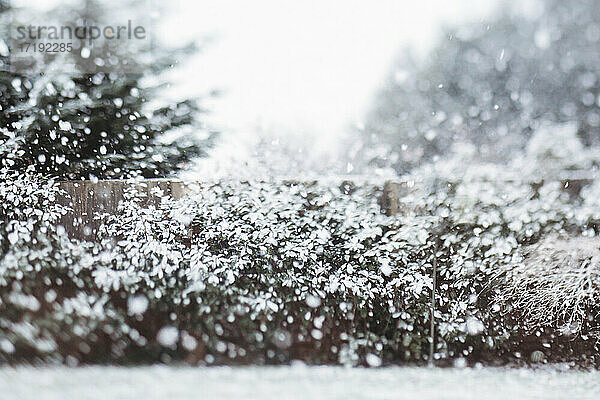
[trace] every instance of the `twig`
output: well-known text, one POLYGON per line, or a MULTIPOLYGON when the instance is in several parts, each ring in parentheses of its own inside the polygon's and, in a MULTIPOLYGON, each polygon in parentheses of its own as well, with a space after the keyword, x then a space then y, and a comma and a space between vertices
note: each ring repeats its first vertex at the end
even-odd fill
POLYGON ((429 366, 433 366, 434 360, 434 356, 435 344, 434 340, 435 334, 435 308, 437 284, 437 238, 434 238, 434 249, 432 265, 433 267, 433 279, 431 299, 430 314, 430 345, 429 358, 428 362, 429 366))

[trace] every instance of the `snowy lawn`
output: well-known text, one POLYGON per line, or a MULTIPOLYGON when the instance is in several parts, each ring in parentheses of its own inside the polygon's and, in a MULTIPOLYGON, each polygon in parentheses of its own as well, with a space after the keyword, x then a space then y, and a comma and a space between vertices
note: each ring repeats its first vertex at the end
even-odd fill
POLYGON ((560 371, 556 369, 507 369, 493 368, 471 369, 387 368, 375 369, 332 367, 219 367, 205 368, 152 366, 135 368, 113 367, 88 367, 71 369, 64 367, 0 369, 0 391, 2 399, 36 400, 91 399, 261 399, 420 399, 600 399, 600 372, 560 371))

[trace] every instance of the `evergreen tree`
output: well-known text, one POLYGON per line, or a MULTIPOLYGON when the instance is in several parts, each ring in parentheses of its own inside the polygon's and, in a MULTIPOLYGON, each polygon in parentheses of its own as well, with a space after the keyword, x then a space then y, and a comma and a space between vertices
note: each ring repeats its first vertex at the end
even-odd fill
POLYGON ((10 66, 9 40, 10 18, 10 6, 7 0, 0 0, 0 122, 0 141, 6 141, 8 138, 8 130, 12 128, 12 124, 18 121, 20 117, 12 111, 19 105, 24 103, 27 99, 27 93, 21 89, 21 86, 26 87, 31 87, 31 83, 23 75, 12 72, 10 66))
MULTIPOLYGON (((0 76, 1 104, 0 124, 3 133, 0 140, 18 142, 19 154, 7 165, 14 170, 23 170, 32 165, 38 173, 65 179, 118 178, 134 176, 153 177, 164 177, 183 168, 188 161, 202 155, 211 138, 198 139, 195 133, 203 129, 197 118, 200 110, 196 101, 191 99, 168 105, 155 105, 161 84, 147 85, 146 81, 173 66, 178 56, 191 50, 191 46, 179 49, 152 48, 147 44, 99 42, 94 44, 92 56, 83 42, 70 53, 47 56, 19 73, 7 68, 8 57, 4 57, 0 76)), ((98 2, 87 2, 83 9, 70 9, 56 14, 69 21, 85 21, 90 25, 108 20, 109 10, 98 2)))

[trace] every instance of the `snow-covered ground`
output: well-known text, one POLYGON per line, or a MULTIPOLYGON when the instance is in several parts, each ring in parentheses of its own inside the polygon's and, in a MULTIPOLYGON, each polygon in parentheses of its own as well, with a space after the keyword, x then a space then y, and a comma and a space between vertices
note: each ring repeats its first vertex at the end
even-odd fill
POLYGON ((37 369, 32 367, 6 368, 0 369, 0 398, 25 400, 102 399, 255 399, 259 400, 274 399, 419 399, 596 399, 600 398, 600 372, 578 372, 553 369, 503 369, 493 368, 471 369, 390 368, 374 369, 330 367, 221 367, 205 368, 152 366, 133 368, 107 367, 63 368, 57 367, 37 369))

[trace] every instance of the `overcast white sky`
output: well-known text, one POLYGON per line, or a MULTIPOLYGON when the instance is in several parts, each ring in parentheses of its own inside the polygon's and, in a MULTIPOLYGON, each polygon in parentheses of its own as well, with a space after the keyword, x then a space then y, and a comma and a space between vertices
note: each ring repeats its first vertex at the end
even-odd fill
POLYGON ((225 129, 243 135, 254 135, 257 126, 283 134, 299 134, 330 142, 342 132, 347 125, 361 120, 376 88, 380 85, 400 47, 406 43, 418 50, 427 49, 441 26, 484 17, 497 4, 496 0, 292 0, 174 0, 171 12, 164 17, 166 31, 160 34, 176 42, 209 34, 217 37, 217 41, 188 65, 179 75, 177 92, 193 94, 204 88, 220 88, 226 91, 214 107, 213 119, 225 129))
MULTIPOLYGON (((384 81, 399 50, 408 45, 422 54, 440 37, 438 33, 443 26, 485 19, 502 0, 174 0, 167 2, 147 0, 148 15, 157 14, 158 23, 152 27, 153 33, 164 41, 178 46, 210 36, 215 39, 211 45, 170 74, 175 84, 165 93, 176 97, 197 96, 213 89, 222 90, 222 95, 211 106, 210 123, 222 133, 218 148, 214 150, 212 160, 230 159, 236 164, 245 165, 241 160, 253 158, 257 137, 294 137, 293 143, 310 147, 311 156, 320 151, 319 158, 329 158, 349 126, 361 122, 372 100, 375 91, 384 81), (165 10, 159 12, 151 4, 160 4, 165 10)), ((43 5, 74 2, 79 0, 14 0, 28 4, 43 5)), ((210 175, 218 168, 210 164, 206 169, 210 175)))

